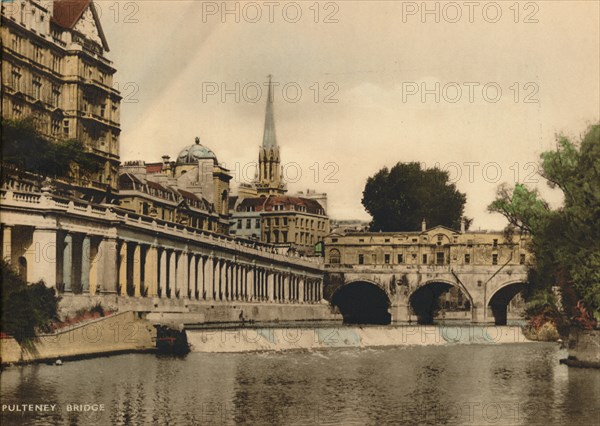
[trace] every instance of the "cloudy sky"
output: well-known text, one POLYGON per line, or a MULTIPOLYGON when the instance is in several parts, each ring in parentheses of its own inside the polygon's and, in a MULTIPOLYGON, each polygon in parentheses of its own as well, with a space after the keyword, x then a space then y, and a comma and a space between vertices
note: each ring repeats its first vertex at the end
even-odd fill
POLYGON ((524 180, 558 203, 559 199, 536 174, 539 153, 556 145, 554 135, 559 132, 578 137, 590 123, 600 120, 600 42, 599 1, 484 2, 404 2, 400 1, 276 2, 215 2, 166 0, 117 2, 96 1, 111 51, 109 55, 118 71, 115 79, 123 95, 121 151, 122 160, 158 161, 163 154, 174 156, 197 136, 233 171, 236 183, 252 177, 264 120, 267 75, 272 74, 276 86, 274 96, 277 133, 290 190, 314 189, 328 193, 330 217, 369 219, 360 202, 366 178, 384 166, 413 160, 447 169, 460 190, 467 193, 466 214, 475 218, 474 228, 502 228, 503 218, 485 213, 499 183, 524 180))

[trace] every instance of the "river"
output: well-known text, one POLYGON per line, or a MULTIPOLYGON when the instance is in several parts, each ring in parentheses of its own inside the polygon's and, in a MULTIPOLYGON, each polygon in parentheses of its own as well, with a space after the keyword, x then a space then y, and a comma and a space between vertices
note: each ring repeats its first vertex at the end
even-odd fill
POLYGON ((413 425, 599 425, 600 370, 568 368, 558 362, 568 354, 554 343, 514 343, 510 344, 451 344, 439 346, 402 346, 379 348, 333 348, 307 351, 229 353, 191 353, 182 358, 141 354, 133 354, 66 362, 62 365, 33 365, 9 368, 1 373, 2 425, 20 424, 43 425, 66 424, 133 425, 150 424, 173 425, 198 424, 304 425, 317 424, 362 425, 400 424, 413 425))

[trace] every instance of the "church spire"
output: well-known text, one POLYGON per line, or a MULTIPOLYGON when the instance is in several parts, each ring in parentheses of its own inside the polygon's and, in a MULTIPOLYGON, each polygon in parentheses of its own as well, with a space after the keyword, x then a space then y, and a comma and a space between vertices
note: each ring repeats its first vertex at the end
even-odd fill
POLYGON ((277 147, 273 107, 273 97, 272 88, 271 75, 269 75, 268 93, 266 109, 265 121, 263 139, 262 148, 268 149, 277 147))

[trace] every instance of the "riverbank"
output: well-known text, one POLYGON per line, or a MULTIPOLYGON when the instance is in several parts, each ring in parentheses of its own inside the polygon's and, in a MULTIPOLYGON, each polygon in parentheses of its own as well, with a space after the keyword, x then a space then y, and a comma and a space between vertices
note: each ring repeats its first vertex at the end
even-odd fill
POLYGON ((569 366, 587 368, 600 368, 600 330, 583 330, 573 326, 570 330, 568 344, 568 358, 560 360, 560 362, 569 366))
POLYGON ((32 343, 20 345, 14 338, 4 338, 0 340, 0 362, 2 366, 35 362, 53 362, 57 360, 79 359, 83 358, 133 352, 146 352, 155 350, 156 330, 142 315, 132 312, 122 312, 64 328, 54 333, 39 335, 32 343))

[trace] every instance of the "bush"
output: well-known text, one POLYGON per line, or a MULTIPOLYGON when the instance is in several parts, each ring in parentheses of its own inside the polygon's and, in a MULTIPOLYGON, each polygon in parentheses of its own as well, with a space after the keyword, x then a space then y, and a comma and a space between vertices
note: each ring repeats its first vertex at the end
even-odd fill
POLYGON ((40 332, 50 332, 52 322, 58 319, 58 304, 59 300, 54 289, 46 287, 43 281, 28 286, 6 261, 2 260, 0 264, 0 269, 2 280, 0 287, 2 304, 2 310, 0 328, 2 332, 10 335, 20 343, 30 342, 35 339, 35 335, 40 332))

